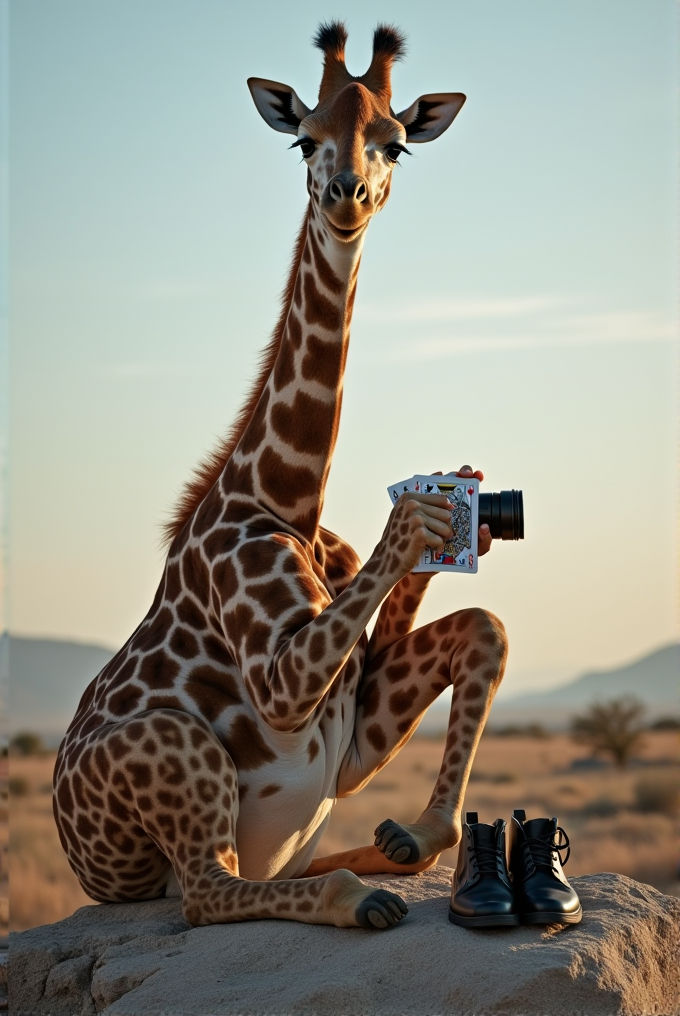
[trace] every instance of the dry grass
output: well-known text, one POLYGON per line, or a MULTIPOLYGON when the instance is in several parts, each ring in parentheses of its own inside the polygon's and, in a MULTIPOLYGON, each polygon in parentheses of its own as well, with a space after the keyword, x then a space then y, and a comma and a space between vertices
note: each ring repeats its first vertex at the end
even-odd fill
MULTIPOLYGON (((680 891, 677 875, 677 816, 668 812, 668 781, 680 784, 677 733, 657 732, 647 735, 642 755, 650 765, 621 773, 612 769, 585 773, 570 771, 572 760, 585 757, 586 751, 562 735, 543 740, 485 735, 481 743, 467 797, 466 808, 479 811, 480 820, 490 822, 499 816, 508 818, 514 807, 525 807, 528 817, 557 815, 572 841, 572 855, 567 868, 568 876, 606 870, 626 874, 673 894, 680 891), (655 799, 649 788, 658 784, 661 811, 639 811, 655 799), (640 783, 647 786, 641 798, 640 783)), ((15 931, 58 920, 92 901, 83 893, 63 854, 52 818, 50 785, 54 756, 11 760, 11 776, 24 780, 25 794, 11 798, 10 925, 15 931)), ((413 822, 427 802, 439 768, 444 742, 415 737, 361 794, 338 802, 317 853, 330 853, 371 842, 374 827, 386 817, 413 822)), ((442 862, 455 867, 455 849, 442 856, 442 862)))

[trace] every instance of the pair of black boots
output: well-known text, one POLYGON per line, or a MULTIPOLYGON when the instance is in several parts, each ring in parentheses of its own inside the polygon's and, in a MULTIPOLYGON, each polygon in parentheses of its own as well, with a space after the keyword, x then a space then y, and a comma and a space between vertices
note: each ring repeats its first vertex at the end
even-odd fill
POLYGON ((569 884, 561 867, 569 858, 569 841, 563 829, 557 825, 557 819, 538 818, 527 821, 524 809, 515 809, 511 820, 506 853, 506 822, 499 818, 491 825, 480 823, 476 812, 467 812, 453 883, 449 920, 468 929, 511 926, 521 924, 580 923, 582 910, 577 894, 569 884), (559 853, 565 848, 568 852, 563 862, 559 853))

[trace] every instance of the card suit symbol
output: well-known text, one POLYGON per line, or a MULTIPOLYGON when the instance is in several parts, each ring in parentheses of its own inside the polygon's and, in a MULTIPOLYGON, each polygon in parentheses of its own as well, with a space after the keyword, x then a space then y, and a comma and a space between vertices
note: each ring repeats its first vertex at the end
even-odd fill
POLYGON ((473 495, 474 493, 474 489, 473 487, 469 487, 467 490, 467 492, 469 495, 473 495))

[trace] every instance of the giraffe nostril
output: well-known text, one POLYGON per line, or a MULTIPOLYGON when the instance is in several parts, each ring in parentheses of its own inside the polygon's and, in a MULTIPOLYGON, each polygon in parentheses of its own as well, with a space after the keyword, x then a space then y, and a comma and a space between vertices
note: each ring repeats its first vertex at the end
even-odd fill
POLYGON ((339 180, 336 178, 330 182, 329 192, 332 199, 336 201, 342 201, 345 197, 345 193, 339 180))
POLYGON ((366 186, 363 181, 359 180, 356 185, 354 193, 354 199, 359 202, 362 203, 367 200, 368 194, 366 186))

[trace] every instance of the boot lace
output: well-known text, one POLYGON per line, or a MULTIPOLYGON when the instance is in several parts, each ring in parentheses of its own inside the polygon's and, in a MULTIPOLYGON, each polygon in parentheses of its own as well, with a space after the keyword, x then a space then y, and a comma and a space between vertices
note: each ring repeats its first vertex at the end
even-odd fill
POLYGON ((473 861, 476 871, 480 876, 489 875, 496 875, 498 872, 498 861, 504 859, 504 850, 492 846, 476 845, 474 850, 473 861))
POLYGON ((551 837, 526 837, 525 847, 535 865, 548 867, 557 874, 557 870, 554 863, 553 852, 557 853, 562 867, 566 865, 570 856, 570 846, 568 837, 563 828, 558 826, 551 837), (568 851, 563 859, 561 853, 564 850, 568 851))

